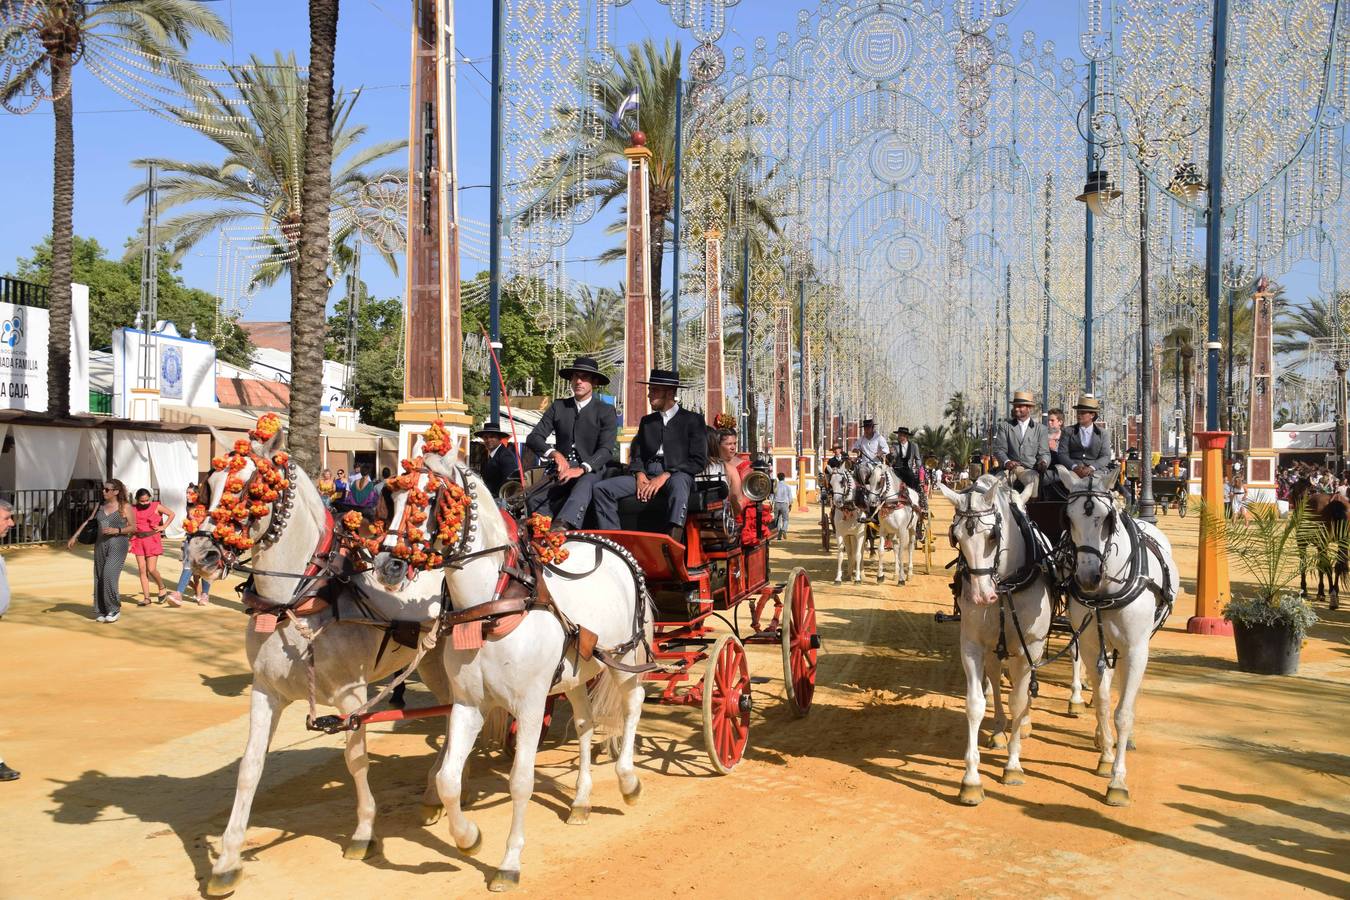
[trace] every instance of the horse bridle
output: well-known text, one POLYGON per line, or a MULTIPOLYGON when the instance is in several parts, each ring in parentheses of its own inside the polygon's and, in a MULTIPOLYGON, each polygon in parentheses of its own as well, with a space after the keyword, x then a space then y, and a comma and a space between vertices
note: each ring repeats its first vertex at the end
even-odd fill
MULTIPOLYGON (((958 548, 957 531, 958 526, 964 524, 968 537, 973 537, 976 532, 976 527, 992 516, 993 522, 991 534, 996 546, 992 566, 981 568, 971 568, 961 555, 962 565, 961 571, 970 576, 989 576, 994 580, 996 589, 1000 587, 998 572, 1006 549, 1002 540, 1002 518, 1001 511, 997 505, 985 510, 970 510, 968 501, 967 509, 963 510, 959 508, 953 513, 953 522, 949 529, 949 541, 953 548, 958 548)), ((973 488, 962 492, 963 496, 971 497, 973 488)))
POLYGON ((854 499, 856 492, 856 484, 850 471, 846 469, 839 469, 835 471, 844 478, 844 487, 842 491, 835 491, 832 478, 830 485, 831 507, 845 511, 857 507, 854 499))
POLYGON ((1069 494, 1061 514, 1061 522, 1066 539, 1073 549, 1075 556, 1079 553, 1084 553, 1101 559, 1104 567, 1106 553, 1110 552, 1115 545, 1118 518, 1113 496, 1110 492, 1090 489, 1074 491, 1069 494), (1079 498, 1085 499, 1084 514, 1091 515, 1095 512, 1095 500, 1102 500, 1107 507, 1106 528, 1106 541, 1102 550, 1092 547, 1080 547, 1071 541, 1069 525, 1069 511, 1072 503, 1079 498))
MULTIPOLYGON (((280 491, 268 514, 267 525, 261 536, 254 541, 250 556, 269 547, 278 540, 285 524, 289 519, 294 503, 295 463, 288 460, 284 468, 288 486, 280 491)), ((200 529, 190 537, 205 538, 220 552, 223 572, 237 571, 252 575, 303 578, 303 575, 257 570, 242 564, 238 551, 226 545, 218 538, 214 522, 211 531, 203 533, 200 529)), ((228 458, 246 457, 254 466, 254 470, 240 492, 241 496, 247 497, 252 487, 263 475, 256 453, 243 454, 235 449, 228 454, 228 458)), ((227 480, 231 474, 228 469, 222 470, 227 480)), ((210 492, 209 480, 202 485, 210 492)))

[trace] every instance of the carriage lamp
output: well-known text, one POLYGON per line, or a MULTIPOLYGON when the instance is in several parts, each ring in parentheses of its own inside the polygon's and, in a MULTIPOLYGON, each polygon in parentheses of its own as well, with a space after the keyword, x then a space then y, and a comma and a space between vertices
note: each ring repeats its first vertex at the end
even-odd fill
POLYGON ((1112 200, 1120 197, 1122 192, 1114 185, 1107 170, 1099 169, 1089 173, 1083 192, 1075 198, 1079 201, 1086 203, 1091 212, 1095 215, 1101 215, 1106 204, 1112 200))
POLYGON ((1204 185, 1197 166, 1192 162, 1187 161, 1176 166, 1173 176, 1167 187, 1169 193, 1186 202, 1195 202, 1204 189, 1204 185))

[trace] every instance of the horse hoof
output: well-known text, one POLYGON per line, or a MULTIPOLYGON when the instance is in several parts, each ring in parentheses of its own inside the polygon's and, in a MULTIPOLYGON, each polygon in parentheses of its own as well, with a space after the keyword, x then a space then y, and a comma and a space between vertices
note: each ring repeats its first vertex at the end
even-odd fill
POLYGON ((1086 713, 1086 704, 1082 702, 1078 702, 1070 701, 1068 707, 1068 717, 1076 718, 1086 713))
POLYGON ((433 825, 440 820, 444 812, 444 807, 441 805, 421 804, 419 813, 422 825, 427 826, 433 825))
POLYGON ((837 586, 841 584, 841 580, 837 578, 833 581, 833 584, 837 586))
POLYGON ((1020 768, 1013 769, 1009 768, 1004 770, 1002 778, 1002 784, 1006 786, 1019 786, 1025 783, 1024 771, 1020 768))
POLYGON ((978 784, 962 784, 958 798, 958 802, 963 805, 972 806, 979 805, 984 799, 984 794, 982 785, 978 784))
POLYGON ((642 795, 642 785, 639 780, 631 792, 625 792, 621 790, 622 797, 626 805, 631 806, 637 805, 642 795))
POLYGON ((1133 751, 1137 749, 1134 739, 1132 737, 1127 740, 1126 746, 1128 751, 1133 751))
POLYGON ((489 890, 493 892, 506 892, 516 890, 519 886, 520 878, 520 874, 518 870, 499 870, 493 877, 489 884, 489 890))
POLYGON ((379 851, 378 839, 373 837, 367 840, 354 840, 344 849, 343 858, 350 860, 366 860, 376 855, 379 851))
POLYGON ((990 734, 988 746, 992 749, 1007 749, 1007 737, 1005 733, 1001 731, 995 731, 990 734))
POLYGON ((1099 761, 1096 771, 1097 776, 1102 777, 1110 777, 1113 773, 1113 761, 1103 759, 1099 761))
POLYGON ((879 584, 883 584, 885 580, 884 576, 878 576, 877 579, 877 583, 879 584))
POLYGON ((473 857, 482 849, 483 843, 483 834, 480 828, 475 826, 476 833, 473 842, 467 847, 459 847, 460 852, 464 855, 469 857, 473 857))
POLYGON ((1024 740, 1029 739, 1032 733, 1032 726, 1029 724, 1020 729, 1020 738, 1024 740))
POLYGON ((221 873, 213 873, 208 880, 205 889, 205 894, 210 897, 220 897, 227 896, 233 893, 237 886, 242 874, 242 868, 237 868, 221 873))
POLYGON ((567 825, 583 825, 589 822, 591 808, 588 806, 575 806, 570 809, 569 815, 566 821, 567 825))
POLYGON ((1130 799, 1127 787, 1114 787, 1108 787, 1105 800, 1106 804, 1113 807, 1125 807, 1130 805, 1130 799))

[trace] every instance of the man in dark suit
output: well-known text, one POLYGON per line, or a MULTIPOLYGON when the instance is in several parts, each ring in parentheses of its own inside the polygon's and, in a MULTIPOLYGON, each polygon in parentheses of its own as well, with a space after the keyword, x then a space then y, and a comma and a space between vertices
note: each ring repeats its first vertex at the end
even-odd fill
POLYGON ((647 382, 649 402, 653 412, 642 418, 630 449, 629 474, 603 480, 594 490, 594 501, 599 527, 605 530, 619 530, 618 504, 621 499, 634 496, 645 503, 664 490, 669 499, 669 522, 672 538, 681 541, 693 479, 706 468, 708 461, 707 427, 703 415, 681 409, 675 394, 680 385, 678 373, 672 371, 652 369, 647 382))
POLYGON ((569 380, 573 396, 553 401, 527 439, 526 444, 541 460, 548 460, 556 469, 556 481, 545 494, 538 495, 531 505, 535 509, 548 505, 555 530, 581 527, 592 500, 594 487, 602 479, 605 467, 614 459, 618 427, 616 413, 612 405, 594 396, 594 387, 609 385, 609 378, 601 373, 594 359, 582 356, 558 374, 569 380), (553 447, 547 443, 550 436, 554 438, 553 447))
POLYGON ((1113 460, 1109 436, 1104 426, 1097 423, 1100 409, 1099 400, 1091 395, 1084 395, 1073 408, 1077 418, 1076 426, 1064 429, 1055 454, 1055 462, 1072 470, 1080 478, 1089 476, 1112 466, 1113 460))
POLYGON ((481 465, 481 476, 494 497, 498 497, 503 484, 508 481, 520 481, 519 466, 517 456, 508 439, 509 435, 496 422, 489 420, 474 434, 483 441, 485 452, 481 465))

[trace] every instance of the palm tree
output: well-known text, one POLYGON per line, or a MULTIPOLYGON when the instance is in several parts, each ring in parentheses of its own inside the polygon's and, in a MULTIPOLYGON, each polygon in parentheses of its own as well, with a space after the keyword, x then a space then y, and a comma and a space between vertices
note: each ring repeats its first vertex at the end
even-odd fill
POLYGON ((967 407, 967 402, 963 392, 956 392, 948 400, 943 413, 944 418, 951 421, 954 435, 966 433, 968 429, 966 425, 967 407))
POLYGON ((1290 353, 1305 353, 1314 342, 1329 341, 1336 333, 1337 327, 1336 318, 1330 301, 1324 298, 1311 298, 1306 306, 1299 307, 1291 306, 1287 308, 1288 315, 1276 324, 1275 330, 1278 337, 1274 345, 1274 351, 1279 354, 1290 353))
POLYGON ((290 446, 294 448, 297 462, 310 471, 315 471, 319 462, 323 351, 329 281, 327 277, 330 244, 333 141, 335 102, 333 76, 339 0, 309 0, 310 44, 309 75, 306 106, 305 147, 301 194, 301 219, 298 249, 297 288, 293 291, 291 325, 290 446))
MULTIPOLYGON (((217 120, 225 114, 235 118, 233 128, 204 131, 227 153, 221 162, 193 162, 165 159, 137 159, 136 165, 155 164, 159 169, 159 209, 189 208, 158 226, 177 258, 222 227, 252 224, 260 226, 259 244, 271 254, 259 264, 254 281, 262 286, 289 275, 292 301, 292 400, 296 400, 296 385, 307 388, 306 379, 321 377, 323 334, 309 334, 302 318, 325 322, 324 311, 310 312, 303 302, 297 243, 303 244, 303 160, 309 159, 305 97, 310 86, 297 70, 293 56, 278 53, 271 65, 251 56, 250 64, 230 70, 235 92, 246 100, 242 106, 220 89, 203 90, 195 108, 176 113, 187 124, 217 120), (310 351, 319 348, 319 376, 308 371, 310 351)), ((337 92, 329 137, 330 158, 339 160, 320 206, 325 224, 332 210, 354 210, 360 206, 362 189, 376 180, 400 174, 401 168, 374 168, 383 160, 407 146, 404 140, 380 142, 357 148, 368 132, 365 126, 350 123, 360 92, 337 92)), ((356 227, 348 217, 331 237, 335 269, 350 255, 343 251, 356 227)), ((329 235, 324 231, 324 279, 316 297, 326 305, 329 235)), ((305 450, 292 422, 292 445, 303 455, 318 447, 317 431, 305 450)), ((371 244, 391 268, 397 271, 397 259, 387 247, 371 244)), ((144 194, 145 184, 138 184, 127 195, 128 202, 144 194)), ((315 405, 309 414, 316 429, 319 416, 315 405)))
MULTIPOLYGON (((676 132, 674 116, 682 59, 681 44, 668 41, 660 48, 648 38, 640 45, 631 43, 613 71, 601 80, 595 104, 601 110, 615 110, 634 87, 640 95, 637 129, 646 136, 646 147, 652 154, 648 164, 649 236, 649 283, 652 296, 659 296, 662 286, 664 246, 671 238, 668 227, 674 196, 676 132)), ((602 118, 603 138, 588 160, 584 183, 574 171, 563 176, 573 181, 560 211, 570 215, 571 208, 589 196, 598 199, 600 209, 626 199, 629 162, 623 151, 631 146, 632 131, 623 123, 617 128, 606 118, 602 118)), ((733 101, 733 106, 700 111, 699 105, 689 101, 694 82, 687 81, 684 108, 688 117, 686 133, 699 129, 698 117, 702 115, 718 135, 735 131, 744 120, 743 100, 733 101)), ((752 192, 746 192, 745 210, 753 221, 761 223, 772 233, 779 231, 774 213, 752 192)), ((601 261, 622 260, 626 251, 622 245, 603 252, 601 261)), ((653 336, 661 333, 660 306, 653 303, 653 336)), ((607 233, 623 234, 626 222, 621 220, 608 227, 607 233)), ((563 110, 562 120, 572 122, 573 111, 563 110)))
POLYGON ((940 425, 935 427, 931 426, 925 426, 914 436, 915 442, 924 457, 933 456, 942 457, 946 452, 949 441, 949 434, 946 426, 940 425))
POLYGON ((167 60, 178 77, 189 71, 183 56, 197 32, 222 41, 230 34, 225 22, 201 0, 120 0, 116 3, 84 3, 71 0, 51 0, 38 6, 44 52, 0 88, 0 96, 11 100, 44 71, 50 71, 54 118, 52 229, 52 264, 49 298, 48 412, 61 417, 69 413, 71 285, 73 273, 73 216, 74 186, 73 69, 87 43, 96 42, 106 47, 123 46, 150 59, 167 60))
MULTIPOLYGON (((610 356, 616 347, 622 349, 624 326, 624 287, 621 283, 617 289, 601 288, 593 291, 589 285, 581 285, 568 310, 567 334, 569 346, 578 354, 599 358, 610 356)), ((605 360, 600 359, 602 367, 606 366, 605 360)))

